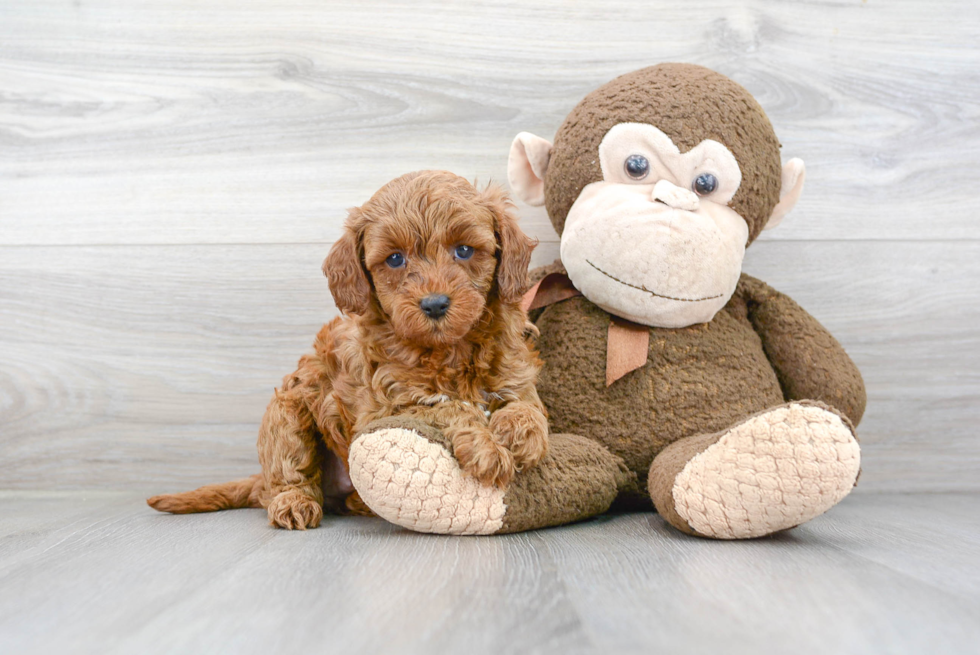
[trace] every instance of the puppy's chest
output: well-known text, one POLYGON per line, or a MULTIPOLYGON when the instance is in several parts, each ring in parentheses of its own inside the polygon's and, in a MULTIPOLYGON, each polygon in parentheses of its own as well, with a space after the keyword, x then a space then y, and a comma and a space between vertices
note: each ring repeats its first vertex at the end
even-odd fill
POLYGON ((506 389, 498 389, 494 381, 473 375, 467 370, 440 369, 425 371, 411 371, 402 379, 397 380, 387 391, 387 401, 392 404, 405 407, 416 405, 433 406, 448 402, 464 402, 492 411, 505 400, 506 389))

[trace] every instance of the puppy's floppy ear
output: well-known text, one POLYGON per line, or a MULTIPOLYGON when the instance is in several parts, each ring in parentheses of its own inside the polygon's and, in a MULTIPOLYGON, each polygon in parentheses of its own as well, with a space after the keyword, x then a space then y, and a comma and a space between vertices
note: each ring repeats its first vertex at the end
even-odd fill
POLYGON ((514 208, 505 191, 494 185, 490 185, 480 195, 479 201, 494 214, 495 228, 499 250, 499 261, 496 278, 500 298, 505 302, 519 302, 529 286, 528 271, 532 252, 538 242, 530 238, 519 228, 517 218, 513 212, 514 208))
POLYGON ((323 264, 322 270, 328 279, 329 287, 338 308, 345 314, 362 314, 368 309, 371 296, 371 286, 361 259, 361 234, 363 223, 359 210, 355 208, 350 210, 342 236, 335 242, 323 264))

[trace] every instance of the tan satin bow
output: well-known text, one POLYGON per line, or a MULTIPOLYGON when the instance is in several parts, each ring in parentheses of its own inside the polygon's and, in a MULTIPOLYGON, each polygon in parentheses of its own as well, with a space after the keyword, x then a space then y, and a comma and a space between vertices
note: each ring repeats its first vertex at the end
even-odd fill
MULTIPOLYGON (((628 373, 641 367, 647 362, 649 348, 650 328, 615 316, 610 315, 610 323, 607 335, 606 383, 607 387, 628 373)), ((538 309, 582 294, 576 289, 569 278, 561 273, 551 273, 533 285, 523 297, 522 306, 525 311, 538 309)))

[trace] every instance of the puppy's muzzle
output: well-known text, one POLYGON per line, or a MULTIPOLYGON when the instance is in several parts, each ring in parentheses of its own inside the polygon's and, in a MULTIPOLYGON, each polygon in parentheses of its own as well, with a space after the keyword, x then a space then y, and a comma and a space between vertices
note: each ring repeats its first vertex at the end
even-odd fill
POLYGON ((431 319, 438 320, 445 316, 450 306, 450 298, 443 294, 432 294, 422 298, 419 304, 422 311, 431 319))

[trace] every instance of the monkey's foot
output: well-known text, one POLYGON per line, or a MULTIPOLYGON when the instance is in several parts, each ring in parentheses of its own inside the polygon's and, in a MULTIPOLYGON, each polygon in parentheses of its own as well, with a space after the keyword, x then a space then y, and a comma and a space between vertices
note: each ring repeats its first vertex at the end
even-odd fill
POLYGON ((464 475, 461 468, 451 453, 451 446, 441 432, 419 422, 407 420, 383 421, 370 426, 368 431, 356 438, 350 447, 349 458, 351 480, 360 497, 376 514, 392 523, 415 531, 448 534, 492 534, 501 529, 505 512, 504 491, 495 487, 481 485, 476 479, 464 475))
POLYGON ((482 485, 474 478, 465 474, 454 456, 448 439, 438 430, 415 420, 397 418, 378 420, 356 437, 349 450, 350 478, 360 497, 373 512, 390 522, 415 531, 444 534, 471 535, 501 534, 566 523, 595 515, 606 510, 621 488, 635 483, 635 479, 618 458, 594 442, 572 435, 552 435, 551 450, 537 467, 520 472, 506 489, 482 485))
POLYGON ((804 401, 792 403, 765 411, 720 434, 694 436, 675 442, 659 454, 651 467, 649 482, 650 493, 659 512, 672 525, 691 534, 721 539, 755 538, 797 526, 823 513, 841 501, 855 485, 860 470, 860 449, 850 423, 834 410, 822 404, 804 401))

